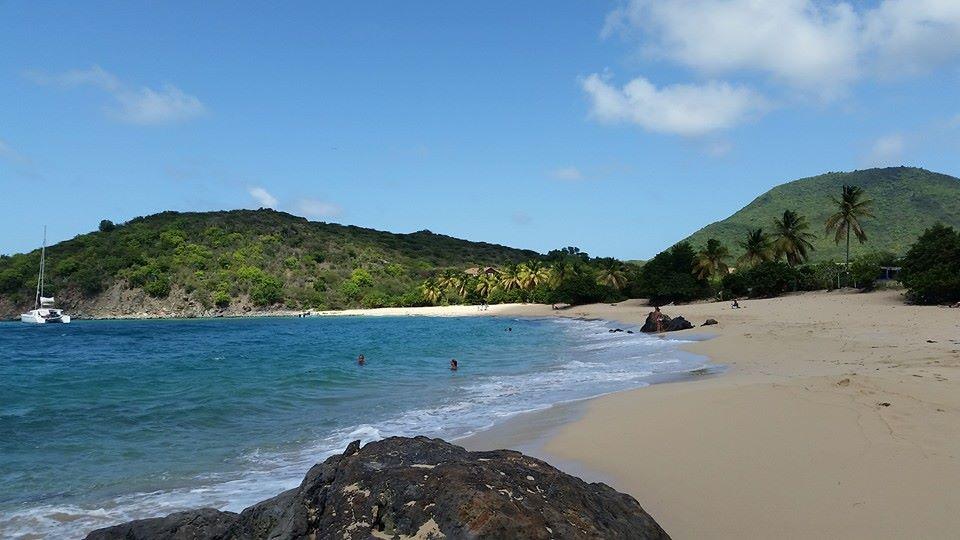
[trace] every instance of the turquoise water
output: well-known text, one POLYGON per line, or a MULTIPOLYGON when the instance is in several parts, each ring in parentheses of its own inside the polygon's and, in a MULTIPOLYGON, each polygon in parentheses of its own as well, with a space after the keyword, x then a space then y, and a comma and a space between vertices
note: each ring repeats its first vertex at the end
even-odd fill
POLYGON ((420 434, 454 439, 488 427, 503 418, 556 403, 644 385, 657 374, 690 371, 704 366, 703 359, 677 351, 677 342, 637 334, 609 333, 607 323, 597 321, 500 319, 494 318, 339 318, 140 321, 77 321, 69 325, 0 325, 0 536, 38 535, 79 536, 98 526, 202 505, 236 510, 298 484, 309 466, 344 448, 349 440, 420 434), (447 369, 452 356, 461 362, 457 373, 447 369), (358 366, 354 358, 365 353, 368 365, 358 366))

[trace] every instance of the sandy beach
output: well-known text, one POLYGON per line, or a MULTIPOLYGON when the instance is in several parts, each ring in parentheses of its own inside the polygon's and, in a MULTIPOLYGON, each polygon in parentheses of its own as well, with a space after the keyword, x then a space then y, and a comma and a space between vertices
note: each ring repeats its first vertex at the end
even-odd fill
MULTIPOLYGON (((663 308, 668 315, 682 315, 697 325, 712 317, 721 323, 708 329, 717 337, 685 346, 729 368, 723 375, 693 381, 657 385, 589 400, 576 420, 553 427, 538 453, 562 466, 569 464, 634 495, 674 538, 957 538, 960 525, 960 310, 904 305, 899 291, 867 293, 810 293, 744 303, 744 309, 733 310, 728 303, 705 303, 663 308)), ((633 301, 615 305, 581 306, 562 312, 562 316, 594 317, 638 324, 650 309, 633 301)), ((467 442, 473 448, 495 443, 530 448, 523 424, 544 425, 537 415, 558 415, 553 411, 514 418, 509 435, 478 435, 467 442)), ((514 306, 498 312, 503 315, 558 316, 549 306, 514 306)))

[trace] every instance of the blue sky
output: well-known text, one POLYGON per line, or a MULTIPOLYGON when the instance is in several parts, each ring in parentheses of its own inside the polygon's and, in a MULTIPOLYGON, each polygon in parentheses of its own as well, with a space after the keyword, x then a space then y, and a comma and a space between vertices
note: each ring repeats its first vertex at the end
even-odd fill
POLYGON ((160 211, 272 207, 311 218, 408 233, 419 229, 540 250, 574 244, 595 255, 646 258, 707 223, 724 218, 772 186, 801 176, 903 163, 958 176, 960 167, 960 3, 955 0, 888 0, 850 3, 804 0, 635 0, 627 2, 305 2, 301 3, 165 2, 0 2, 0 254, 35 248, 44 222, 54 242, 94 229, 101 218, 119 221, 160 211))

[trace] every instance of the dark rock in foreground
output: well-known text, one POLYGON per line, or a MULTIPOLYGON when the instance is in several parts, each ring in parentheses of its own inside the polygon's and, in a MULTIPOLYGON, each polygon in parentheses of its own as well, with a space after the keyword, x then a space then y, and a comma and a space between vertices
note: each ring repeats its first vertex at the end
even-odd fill
POLYGON ((161 518, 139 520, 94 531, 86 537, 91 540, 114 539, 247 539, 330 538, 345 539, 376 538, 430 539, 437 538, 497 538, 510 539, 597 538, 663 539, 670 538, 642 508, 636 500, 601 483, 590 484, 562 472, 544 462, 513 451, 471 452, 438 439, 394 437, 360 447, 359 441, 350 444, 345 452, 311 468, 299 487, 245 509, 241 514, 205 509, 177 513, 161 518))
MULTIPOLYGON (((661 313, 662 332, 683 330, 693 328, 692 324, 681 316, 673 318, 661 313)), ((658 331, 653 312, 648 316, 644 324, 641 328, 641 331, 647 333, 654 333, 658 331)))
POLYGON ((700 326, 718 325, 718 321, 714 319, 710 318, 709 319, 705 319, 707 320, 700 326))

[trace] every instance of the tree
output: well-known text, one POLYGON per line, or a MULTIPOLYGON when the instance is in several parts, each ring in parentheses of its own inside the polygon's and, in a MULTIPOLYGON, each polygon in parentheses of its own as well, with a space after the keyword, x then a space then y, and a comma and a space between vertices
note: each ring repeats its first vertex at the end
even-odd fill
POLYGON ((859 220, 868 217, 873 217, 870 208, 872 201, 864 198, 864 191, 858 186, 843 185, 840 199, 832 198, 837 208, 837 212, 828 217, 825 224, 827 233, 835 233, 835 243, 839 244, 841 240, 846 240, 846 248, 845 267, 849 269, 850 259, 850 237, 851 231, 862 245, 867 240, 867 236, 859 220))
POLYGON ((500 273, 500 288, 506 291, 522 288, 521 270, 515 265, 508 265, 502 269, 500 273))
POLYGON ((708 279, 715 276, 721 276, 728 273, 728 266, 725 261, 730 257, 728 249, 718 240, 711 238, 704 247, 697 254, 694 266, 694 273, 701 279, 708 279))
POLYGON ((443 296, 443 289, 435 279, 427 279, 420 287, 420 291, 424 299, 433 304, 437 304, 443 296))
POLYGON ((748 267, 752 267, 763 262, 771 261, 773 257, 770 240, 767 234, 763 232, 762 227, 749 231, 746 240, 739 243, 739 246, 744 249, 744 253, 737 260, 738 265, 748 267))
POLYGON ((110 220, 105 219, 100 222, 99 227, 99 232, 108 232, 113 231, 116 227, 114 223, 110 220))
POLYGON ((598 284, 607 286, 619 291, 623 289, 627 284, 627 277, 622 263, 614 259, 610 258, 608 259, 603 259, 599 266, 597 274, 597 280, 598 284))
POLYGON ((795 266, 806 261, 808 257, 808 252, 815 249, 809 239, 816 238, 812 233, 806 232, 809 227, 805 217, 790 210, 785 210, 781 218, 774 220, 773 247, 775 259, 779 259, 782 255, 790 266, 795 266))
POLYGON ((709 296, 709 287, 706 280, 698 278, 693 271, 696 255, 691 246, 686 242, 682 242, 658 254, 643 266, 640 272, 638 292, 649 298, 650 302, 656 305, 663 305, 672 302, 681 302, 688 301, 709 296))
POLYGON ((922 234, 904 257, 900 279, 902 283, 908 290, 908 295, 911 300, 923 304, 934 304, 960 301, 960 233, 951 228, 938 223, 922 234))
POLYGON ((482 273, 477 278, 474 290, 481 298, 487 299, 491 293, 498 285, 498 280, 496 276, 488 274, 482 273))

